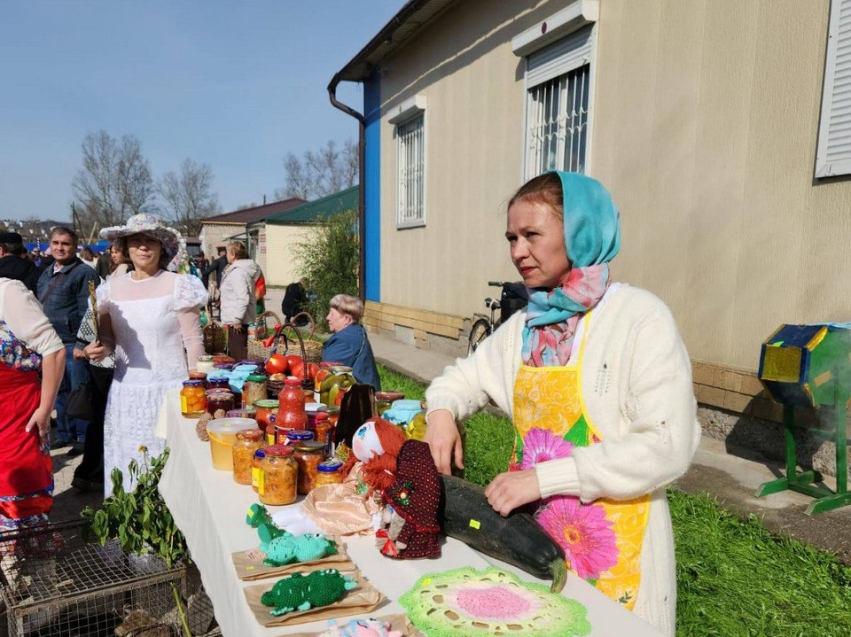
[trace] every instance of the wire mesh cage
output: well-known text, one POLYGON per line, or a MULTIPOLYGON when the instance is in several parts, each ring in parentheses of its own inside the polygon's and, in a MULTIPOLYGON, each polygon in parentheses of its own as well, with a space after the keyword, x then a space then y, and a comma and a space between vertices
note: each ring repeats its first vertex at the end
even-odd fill
POLYGON ((84 543, 82 522, 74 521, 0 533, 0 635, 19 637, 164 637, 184 635, 182 614, 192 635, 216 634, 212 605, 201 589, 188 596, 187 566, 181 565, 170 568, 155 555, 125 556, 117 542, 104 545, 84 543))

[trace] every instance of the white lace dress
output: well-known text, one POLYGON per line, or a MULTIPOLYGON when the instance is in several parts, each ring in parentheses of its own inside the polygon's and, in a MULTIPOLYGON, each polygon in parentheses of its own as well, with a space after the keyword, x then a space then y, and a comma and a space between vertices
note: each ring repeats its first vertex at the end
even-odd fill
POLYGON ((200 322, 199 308, 207 301, 207 293, 198 277, 161 271, 151 278, 135 281, 130 274, 110 278, 97 289, 99 315, 110 315, 115 342, 115 373, 108 397, 104 429, 104 460, 106 476, 105 491, 108 496, 112 490, 110 476, 113 468, 118 467, 124 472, 124 487, 130 487, 126 470, 131 459, 141 460, 140 446, 145 445, 151 457, 164 451, 165 440, 156 436, 154 430, 158 410, 167 390, 180 387, 188 374, 188 359, 193 367, 198 355, 204 353, 200 322))

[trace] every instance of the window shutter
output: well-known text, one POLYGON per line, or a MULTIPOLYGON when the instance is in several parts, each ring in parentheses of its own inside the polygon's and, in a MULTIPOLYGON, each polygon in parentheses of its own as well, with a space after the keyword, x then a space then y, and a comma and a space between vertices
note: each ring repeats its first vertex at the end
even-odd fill
POLYGON ((829 29, 829 34, 817 155, 815 177, 820 178, 840 175, 851 174, 851 0, 832 0, 829 29))
MULTIPOLYGON (((527 60, 527 87, 532 87, 569 72, 589 63, 591 56, 592 26, 590 25, 530 55, 527 60)), ((851 5, 851 0, 846 1, 851 5)))

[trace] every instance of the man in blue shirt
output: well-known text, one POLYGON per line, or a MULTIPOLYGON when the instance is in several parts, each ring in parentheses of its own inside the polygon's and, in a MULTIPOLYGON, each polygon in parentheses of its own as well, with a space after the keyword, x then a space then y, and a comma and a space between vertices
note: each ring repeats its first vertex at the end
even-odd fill
POLYGON ((44 311, 66 348, 65 372, 56 400, 55 407, 57 414, 57 430, 53 447, 63 447, 75 442, 79 444, 68 451, 70 456, 82 453, 87 421, 67 417, 66 408, 69 394, 83 382, 88 381, 88 371, 85 361, 74 360, 73 352, 79 327, 88 305, 90 280, 96 287, 100 281, 94 269, 85 265, 76 255, 78 237, 73 230, 63 227, 56 227, 51 232, 50 249, 54 262, 43 271, 38 281, 38 297, 42 304, 44 311))

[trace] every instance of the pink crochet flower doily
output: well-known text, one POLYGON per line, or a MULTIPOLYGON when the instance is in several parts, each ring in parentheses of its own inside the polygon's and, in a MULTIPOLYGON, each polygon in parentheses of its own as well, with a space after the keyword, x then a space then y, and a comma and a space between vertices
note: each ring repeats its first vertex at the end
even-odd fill
POLYGON ((589 634, 591 630, 585 607, 576 601, 551 593, 546 585, 524 582, 513 574, 493 567, 480 572, 470 567, 423 576, 399 601, 406 611, 411 622, 430 637, 518 635, 540 637, 577 637, 589 634))

